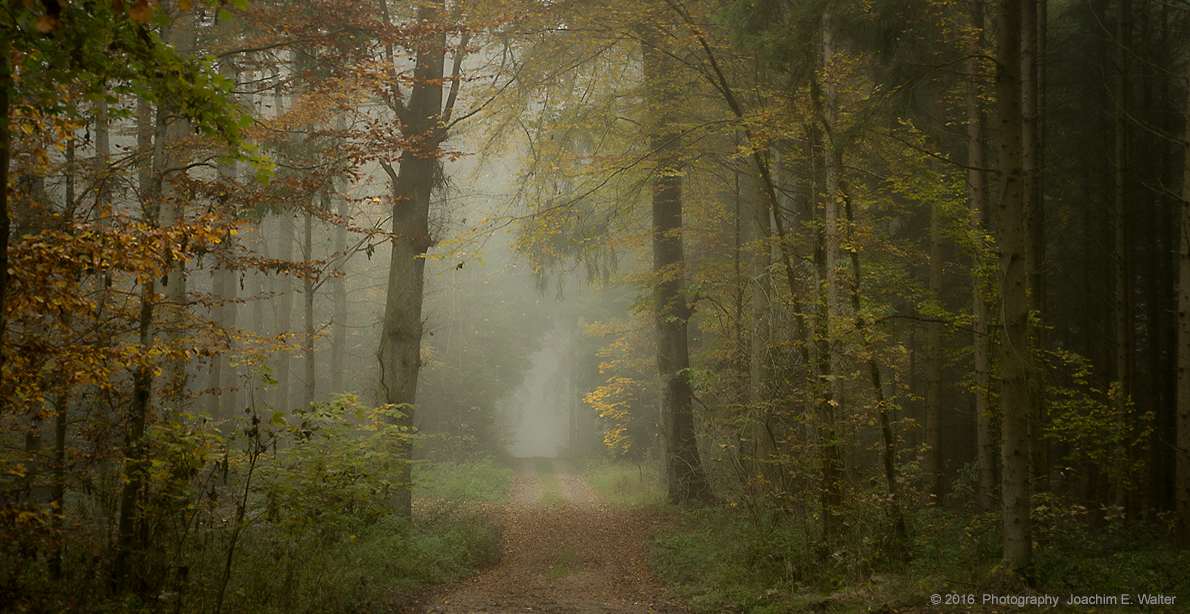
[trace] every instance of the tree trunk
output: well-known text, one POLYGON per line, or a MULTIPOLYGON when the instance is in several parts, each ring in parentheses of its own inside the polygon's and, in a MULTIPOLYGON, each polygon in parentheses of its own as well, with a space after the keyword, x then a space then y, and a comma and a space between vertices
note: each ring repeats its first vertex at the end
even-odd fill
MULTIPOLYGON (((6 304, 6 297, 8 278, 8 248, 10 231, 9 196, 8 189, 11 145, 10 136, 10 104, 8 93, 13 86, 11 71, 10 42, 0 42, 0 119, 3 123, 3 129, 0 129, 0 399, 9 398, 4 392, 2 373, 5 360, 6 304)), ((0 406, 7 404, 0 400, 0 406)))
MULTIPOLYGON (((838 438, 842 378, 838 377, 842 369, 842 352, 837 339, 835 317, 839 312, 839 284, 836 264, 840 258, 839 211, 840 151, 832 133, 837 123, 838 105, 836 89, 828 79, 823 79, 821 120, 826 138, 822 151, 825 178, 824 203, 824 225, 820 249, 814 250, 820 283, 825 283, 825 296, 819 301, 818 352, 820 391, 817 401, 819 440, 822 469, 821 511, 824 541, 832 544, 841 538, 842 487, 841 448, 838 438)), ((835 46, 832 15, 823 15, 821 70, 825 73, 830 70, 835 46)))
MULTIPOLYGON (((346 270, 332 280, 332 293, 334 309, 331 354, 329 362, 330 376, 330 393, 335 394, 344 393, 345 353, 347 338, 347 309, 346 270)), ((346 267, 347 233, 344 224, 335 224, 335 254, 341 269, 346 267)), ((346 193, 347 189, 346 180, 335 179, 335 199, 338 204, 337 213, 340 218, 347 219, 350 213, 346 193)), ((337 130, 343 131, 347 127, 341 116, 336 123, 337 130)))
MULTIPOLYGON (((377 357, 380 368, 379 394, 381 403, 392 405, 404 414, 396 421, 398 426, 413 430, 422 330, 422 303, 424 291, 424 255, 433 243, 429 231, 429 207, 438 172, 437 147, 444 137, 438 126, 443 102, 443 91, 439 80, 443 77, 446 37, 445 31, 439 30, 425 35, 416 56, 413 85, 407 102, 402 133, 407 138, 428 141, 429 146, 406 150, 401 157, 397 173, 387 164, 383 165, 392 180, 393 197, 392 246, 385 308, 377 357)), ((402 485, 394 498, 395 513, 411 518, 411 466, 405 463, 401 479, 402 485)), ((435 24, 443 4, 440 0, 422 2, 417 11, 417 22, 435 24)), ((412 460, 412 446, 407 444, 400 453, 407 460, 412 460)))
MULTIPOLYGON (((1045 256, 1044 207, 1041 188, 1042 141, 1040 131, 1041 96, 1039 67, 1042 61, 1039 52, 1041 39, 1039 12, 1042 3, 1037 0, 1022 0, 1022 126, 1025 210, 1028 216, 1030 311, 1038 315, 1030 326, 1031 348, 1043 349, 1046 344, 1045 315, 1045 256)), ((1048 487, 1047 445, 1045 438, 1045 407, 1043 394, 1035 394, 1031 396, 1030 412, 1034 482, 1040 490, 1048 487)), ((1043 383, 1040 379, 1042 371, 1034 371, 1034 386, 1040 391, 1043 383)))
MULTIPOLYGON (((290 273, 280 273, 276 278, 274 331, 276 335, 285 335, 290 333, 294 300, 294 281, 290 273)), ((277 383, 274 395, 273 409, 277 411, 288 411, 292 409, 290 401, 291 395, 291 354, 286 348, 275 353, 273 360, 274 365, 272 370, 273 378, 277 383)), ((280 245, 278 259, 284 262, 291 262, 294 257, 294 243, 296 239, 296 228, 292 212, 284 209, 279 216, 278 240, 280 245)))
POLYGON ((1032 552, 1031 507, 1031 486, 1030 391, 1029 380, 1031 367, 1028 332, 1028 239, 1026 202, 1023 183, 1023 128, 1021 90, 1021 0, 1000 0, 997 85, 1000 128, 1000 167, 1002 179, 998 240, 1001 256, 1002 301, 1001 316, 1001 350, 1002 488, 1003 558, 1010 568, 1019 573, 1030 565, 1032 552))
MULTIPOLYGON (((1127 187, 1128 173, 1128 125, 1130 77, 1129 38, 1131 28, 1129 0, 1117 0, 1116 49, 1117 78, 1115 86, 1115 183, 1114 187, 1115 219, 1114 225, 1115 265, 1115 289, 1116 377, 1119 387, 1116 401, 1118 414, 1124 421, 1119 427, 1131 433, 1133 419, 1130 403, 1133 391, 1132 358, 1133 354, 1132 289, 1130 274, 1130 255, 1127 187)), ((1116 486, 1116 504, 1126 506, 1129 517, 1133 511, 1129 505, 1131 487, 1128 480, 1121 480, 1116 486)), ((1127 453, 1121 456, 1121 466, 1117 468, 1117 477, 1122 478, 1131 472, 1130 464, 1135 454, 1131 443, 1134 438, 1130 434, 1127 438, 1127 453)))
POLYGON ((896 439, 892 430, 889 405, 884 389, 880 366, 873 345, 871 330, 864 314, 861 290, 863 277, 859 254, 856 244, 854 211, 847 190, 842 189, 847 225, 846 235, 852 268, 851 300, 857 329, 861 336, 876 405, 883 443, 882 456, 884 475, 889 493, 888 506, 889 517, 892 524, 894 541, 893 558, 903 557, 907 530, 902 507, 896 468, 896 439))
POLYGON ((748 222, 753 248, 750 260, 750 314, 752 324, 748 352, 748 403, 754 419, 749 435, 753 460, 753 476, 771 485, 774 478, 770 457, 775 446, 772 438, 771 373, 770 345, 771 340, 770 301, 772 286, 769 270, 772 263, 771 246, 770 203, 758 177, 747 183, 750 207, 748 222))
POLYGON ((942 205, 934 202, 931 206, 929 266, 929 295, 937 305, 935 311, 927 325, 926 342, 928 347, 926 370, 927 387, 926 402, 926 472, 925 505, 939 504, 944 493, 942 441, 942 370, 944 359, 942 344, 943 325, 939 313, 942 309, 943 273, 942 261, 943 257, 942 241, 943 225, 942 205))
POLYGON ((1177 433, 1175 491, 1177 518, 1176 544, 1179 550, 1190 550, 1190 93, 1188 93, 1185 113, 1186 123, 1183 146, 1183 177, 1181 211, 1181 230, 1179 260, 1178 343, 1177 372, 1177 433))
POLYGON ((659 39, 654 32, 647 32, 642 41, 646 93, 651 119, 648 141, 657 161, 652 173, 652 235, 654 287, 654 316, 657 333, 657 361, 660 379, 662 432, 664 443, 668 498, 673 503, 710 499, 710 487, 702 467, 696 439, 693 411, 693 393, 689 377, 688 322, 692 312, 685 295, 685 267, 682 231, 682 185, 680 151, 680 133, 671 127, 671 114, 677 101, 672 60, 656 44, 659 39))
POLYGON ((975 411, 977 438, 977 458, 979 466, 978 494, 980 510, 991 511, 995 505, 996 445, 994 429, 995 421, 994 409, 990 402, 991 368, 991 342, 988 324, 989 313, 987 277, 982 271, 983 237, 989 227, 988 204, 985 146, 985 122, 981 88, 979 84, 980 58, 984 43, 983 33, 984 25, 983 5, 981 0, 970 1, 971 26, 977 33, 967 64, 966 96, 969 204, 976 238, 976 262, 973 272, 973 340, 975 383, 975 411))
MULTIPOLYGON (((315 295, 315 280, 308 277, 304 281, 303 296, 304 333, 303 338, 303 350, 304 374, 302 407, 307 410, 315 400, 316 385, 314 301, 315 295)), ((313 217, 311 211, 307 210, 304 217, 304 231, 303 260, 308 261, 313 260, 312 221, 313 217)), ((323 207, 328 205, 323 194, 323 207)))
MULTIPOLYGON (((154 148, 162 151, 163 164, 154 169, 155 181, 161 181, 159 221, 161 228, 181 227, 185 225, 184 199, 165 180, 165 173, 184 173, 180 150, 170 145, 191 133, 191 122, 185 118, 171 118, 172 112, 168 105, 159 103, 154 148)), ((160 311, 162 333, 167 343, 176 350, 184 341, 187 325, 187 274, 185 257, 172 257, 162 281, 168 299, 160 311)), ((180 413, 187 386, 186 359, 180 354, 165 361, 160 401, 169 403, 168 411, 176 416, 180 413)), ((177 18, 170 27, 167 38, 180 55, 194 55, 196 43, 195 17, 185 12, 177 18)))

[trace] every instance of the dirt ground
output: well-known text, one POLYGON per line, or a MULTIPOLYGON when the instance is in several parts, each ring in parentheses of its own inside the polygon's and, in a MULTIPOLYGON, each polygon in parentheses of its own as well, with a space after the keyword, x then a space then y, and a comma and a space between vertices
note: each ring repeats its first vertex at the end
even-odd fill
POLYGON ((553 460, 556 477, 567 503, 545 506, 540 505, 541 489, 532 458, 520 459, 517 474, 511 484, 508 502, 496 509, 497 520, 503 529, 501 562, 474 578, 452 585, 435 595, 426 596, 413 612, 455 614, 525 612, 589 614, 611 612, 634 614, 690 612, 681 603, 667 599, 648 571, 645 560, 648 519, 643 512, 602 506, 595 492, 563 460, 553 460))

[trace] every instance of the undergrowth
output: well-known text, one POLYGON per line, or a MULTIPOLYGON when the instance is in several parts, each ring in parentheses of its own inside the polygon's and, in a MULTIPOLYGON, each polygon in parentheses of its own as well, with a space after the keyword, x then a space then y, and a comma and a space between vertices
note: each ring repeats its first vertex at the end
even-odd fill
POLYGON ((245 535, 230 593, 233 597, 230 611, 315 613, 346 612, 387 612, 401 596, 424 586, 446 582, 470 575, 477 569, 494 566, 499 560, 499 531, 484 517, 439 510, 432 521, 409 522, 394 516, 386 516, 368 526, 348 527, 330 534, 309 535, 297 540, 289 539, 271 526, 263 526, 245 535))
MULTIPOLYGON (((1134 610, 1138 593, 1177 596, 1180 603, 1190 592, 1190 554, 1174 552, 1166 527, 1137 522, 1125 523, 1121 515, 1105 514, 1105 520, 1093 521, 1083 507, 1060 502, 1051 495, 1039 495, 1035 502, 1035 546, 1029 586, 1005 587, 1003 576, 994 572, 1000 557, 1000 514, 934 507, 907 515, 909 536, 902 551, 908 558, 896 557, 887 538, 888 526, 879 507, 854 507, 844 514, 843 525, 850 530, 829 545, 822 542, 819 521, 809 511, 802 517, 769 509, 748 511, 730 504, 702 509, 671 508, 677 521, 654 535, 649 564, 657 576, 705 612, 737 611, 759 613, 812 610, 838 612, 865 611, 887 603, 897 607, 927 607, 932 594, 1002 594, 1007 590, 1060 596, 1062 603, 1071 595, 1131 595, 1133 606, 1120 606, 1119 612, 1134 610)), ((1149 611, 1180 611, 1184 603, 1165 608, 1151 607, 1149 611)))
POLYGON ((582 474, 585 480, 598 494, 602 501, 617 507, 631 507, 654 504, 664 501, 665 491, 655 464, 651 463, 641 465, 618 463, 602 458, 587 460, 583 467, 582 474))

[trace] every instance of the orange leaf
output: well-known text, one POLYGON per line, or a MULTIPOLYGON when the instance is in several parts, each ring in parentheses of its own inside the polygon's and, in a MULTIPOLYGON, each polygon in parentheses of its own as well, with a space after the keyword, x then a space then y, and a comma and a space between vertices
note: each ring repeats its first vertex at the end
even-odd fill
POLYGON ((190 10, 192 6, 192 0, 179 0, 179 4, 182 10, 190 10))
POLYGON ((39 16, 36 25, 37 29, 44 34, 47 34, 53 30, 62 29, 62 22, 56 17, 48 14, 39 16))
POLYGON ((125 11, 125 6, 123 0, 113 0, 112 3, 113 12, 117 15, 123 15, 125 11))
POLYGON ((143 23, 147 22, 152 18, 153 10, 149 1, 150 0, 138 0, 137 4, 129 10, 129 18, 135 21, 143 23))

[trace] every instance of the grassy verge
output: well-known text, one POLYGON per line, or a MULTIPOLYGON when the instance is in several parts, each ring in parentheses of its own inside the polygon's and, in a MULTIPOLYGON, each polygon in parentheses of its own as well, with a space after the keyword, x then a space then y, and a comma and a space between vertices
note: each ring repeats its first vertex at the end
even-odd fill
POLYGON ((555 474, 552 460, 547 458, 535 458, 535 468, 541 489, 541 496, 540 501, 541 505, 555 505, 567 502, 558 482, 555 474))
POLYGON ((631 507, 654 504, 664 501, 665 489, 654 462, 639 466, 634 464, 616 463, 603 459, 594 459, 586 462, 582 472, 584 479, 598 494, 603 501, 617 507, 631 507))
POLYGON ((429 500, 446 501, 498 502, 506 501, 508 485, 510 479, 514 473, 512 469, 500 466, 487 458, 463 463, 430 463, 418 466, 414 472, 414 496, 429 500))

